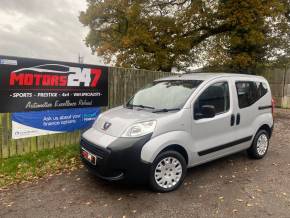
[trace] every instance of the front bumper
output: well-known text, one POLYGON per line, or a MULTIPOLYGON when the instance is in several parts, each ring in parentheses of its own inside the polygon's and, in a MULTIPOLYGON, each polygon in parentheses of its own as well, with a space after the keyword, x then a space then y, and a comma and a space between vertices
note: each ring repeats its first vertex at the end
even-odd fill
POLYGON ((152 133, 144 136, 136 138, 119 138, 114 141, 106 148, 104 148, 90 142, 82 137, 80 143, 82 147, 91 153, 98 157, 95 165, 92 164, 85 159, 81 154, 81 158, 85 166, 94 174, 98 177, 102 179, 111 181, 122 180, 129 180, 133 182, 147 182, 150 168, 150 163, 146 163, 141 160, 141 152, 142 148, 146 142, 150 140, 152 133))

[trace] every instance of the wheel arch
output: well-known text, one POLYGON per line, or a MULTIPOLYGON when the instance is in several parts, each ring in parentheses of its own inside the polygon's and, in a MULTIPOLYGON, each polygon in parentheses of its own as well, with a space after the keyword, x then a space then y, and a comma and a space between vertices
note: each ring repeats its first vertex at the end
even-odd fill
POLYGON ((195 150, 195 149, 194 145, 190 146, 189 146, 193 139, 189 133, 184 131, 171 131, 173 132, 168 132, 154 137, 144 145, 141 151, 141 160, 145 162, 152 163, 157 156, 158 155, 163 151, 168 149, 172 149, 177 151, 181 153, 185 158, 187 161, 187 163, 191 163, 192 159, 192 154, 191 152, 195 150))
POLYGON ((260 130, 264 130, 267 131, 267 132, 269 135, 270 138, 272 136, 273 128, 271 127, 267 124, 264 124, 261 126, 260 127, 256 132, 256 135, 260 130))
POLYGON ((166 147, 162 150, 160 151, 158 155, 163 152, 171 150, 175 151, 179 153, 183 156, 185 160, 187 165, 188 165, 188 160, 189 162, 188 157, 189 159, 188 154, 184 147, 178 144, 172 144, 166 147))

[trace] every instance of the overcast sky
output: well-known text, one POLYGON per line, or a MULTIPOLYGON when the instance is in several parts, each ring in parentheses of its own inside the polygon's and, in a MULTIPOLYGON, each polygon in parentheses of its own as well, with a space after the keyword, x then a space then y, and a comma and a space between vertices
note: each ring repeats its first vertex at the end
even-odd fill
POLYGON ((91 54, 91 50, 87 48, 84 42, 85 36, 88 30, 78 21, 79 12, 86 9, 86 0, 1 0, 0 13, 0 54, 3 55, 17 56, 48 59, 74 62, 78 62, 78 54, 84 57, 84 63, 97 64, 102 64, 101 59, 96 56, 91 54))

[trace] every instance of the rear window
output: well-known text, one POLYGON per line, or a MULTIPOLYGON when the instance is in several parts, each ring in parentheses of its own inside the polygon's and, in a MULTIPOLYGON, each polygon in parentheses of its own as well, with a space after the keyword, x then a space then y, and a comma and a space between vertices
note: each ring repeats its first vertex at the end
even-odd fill
POLYGON ((266 83, 262 82, 246 81, 240 81, 236 82, 237 95, 238 95, 239 108, 245 108, 250 106, 256 102, 265 95, 268 91, 268 89, 266 83))

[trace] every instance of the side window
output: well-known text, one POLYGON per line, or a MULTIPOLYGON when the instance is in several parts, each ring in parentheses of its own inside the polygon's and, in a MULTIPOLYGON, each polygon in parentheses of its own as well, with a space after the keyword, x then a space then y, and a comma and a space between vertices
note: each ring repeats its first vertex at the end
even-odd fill
POLYGON ((238 81, 240 82, 236 82, 237 95, 238 95, 239 108, 244 108, 249 106, 255 103, 256 102, 268 92, 267 86, 266 84, 262 82, 246 81, 238 81))
POLYGON ((201 94, 197 100, 194 105, 194 110, 195 120, 197 114, 201 114, 202 112, 202 107, 206 105, 210 105, 215 107, 215 113, 218 114, 224 113, 228 111, 230 107, 229 88, 229 87, 227 82, 220 82, 214 84, 210 86, 201 94))

